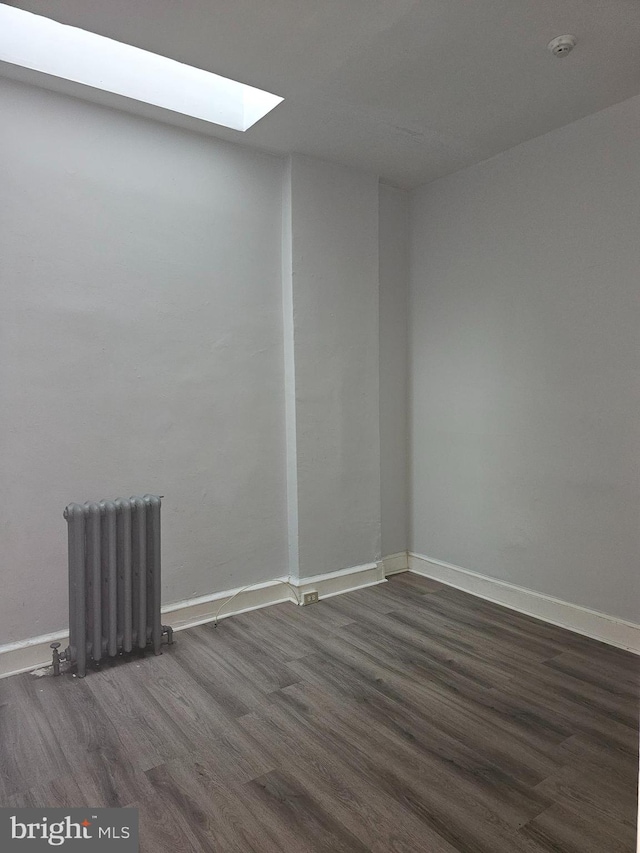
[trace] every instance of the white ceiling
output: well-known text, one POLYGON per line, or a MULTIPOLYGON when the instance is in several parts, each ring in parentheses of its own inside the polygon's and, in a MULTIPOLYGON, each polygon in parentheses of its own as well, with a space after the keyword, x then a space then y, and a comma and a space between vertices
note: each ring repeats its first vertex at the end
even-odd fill
MULTIPOLYGON (((246 133, 227 130, 175 114, 94 93, 91 98, 219 137, 273 151, 305 153, 367 169, 398 185, 413 186, 430 181, 634 95, 640 92, 640 0, 19 0, 12 4, 283 95, 286 101, 246 133), (566 58, 556 59, 545 48, 551 38, 568 32, 576 35, 579 46, 566 58)), ((55 89, 74 91, 73 84, 43 81, 55 89)))

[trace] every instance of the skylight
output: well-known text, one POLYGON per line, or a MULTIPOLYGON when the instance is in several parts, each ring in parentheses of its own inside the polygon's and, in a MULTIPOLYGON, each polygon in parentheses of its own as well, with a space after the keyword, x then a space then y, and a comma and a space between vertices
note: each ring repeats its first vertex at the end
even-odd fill
POLYGON ((244 132, 279 104, 283 98, 250 86, 78 28, 61 24, 42 16, 0 4, 0 60, 13 64, 99 89, 244 132))

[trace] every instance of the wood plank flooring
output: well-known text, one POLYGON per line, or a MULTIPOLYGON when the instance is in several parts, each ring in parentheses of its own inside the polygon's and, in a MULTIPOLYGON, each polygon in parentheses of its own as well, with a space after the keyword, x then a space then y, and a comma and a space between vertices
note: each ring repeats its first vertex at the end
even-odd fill
POLYGON ((635 850, 640 661, 637 657, 410 574, 402 574, 379 586, 335 597, 303 609, 284 604, 181 632, 163 655, 106 666, 84 679, 20 676, 0 681, 0 806, 136 806, 140 809, 141 851, 159 853, 210 851, 225 853, 630 853, 635 850))

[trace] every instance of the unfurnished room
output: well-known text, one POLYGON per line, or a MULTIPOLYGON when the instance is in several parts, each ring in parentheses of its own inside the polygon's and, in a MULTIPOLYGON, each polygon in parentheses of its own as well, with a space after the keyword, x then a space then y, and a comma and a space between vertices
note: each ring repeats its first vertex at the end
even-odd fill
POLYGON ((15 853, 56 849, 140 853, 635 853, 637 844, 640 671, 640 2, 636 0, 13 0, 0 6, 0 850, 15 853))

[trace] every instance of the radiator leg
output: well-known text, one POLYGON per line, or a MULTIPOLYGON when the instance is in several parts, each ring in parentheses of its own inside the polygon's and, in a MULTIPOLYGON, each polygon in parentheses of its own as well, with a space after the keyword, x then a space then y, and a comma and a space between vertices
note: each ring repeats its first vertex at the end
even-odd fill
POLYGON ((167 644, 171 645, 174 642, 173 637, 173 631, 172 627, 163 624, 162 629, 162 633, 167 635, 167 644))
POLYGON ((90 649, 92 647, 89 647, 89 653, 87 653, 82 657, 78 654, 76 662, 76 677, 80 678, 84 678, 86 676, 87 668, 87 657, 91 658, 90 649))

